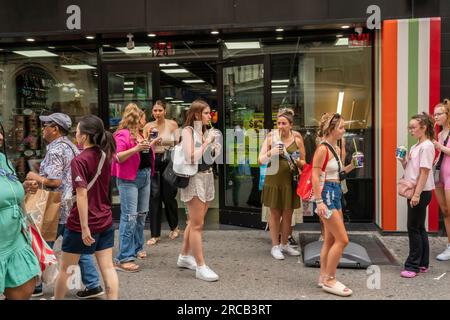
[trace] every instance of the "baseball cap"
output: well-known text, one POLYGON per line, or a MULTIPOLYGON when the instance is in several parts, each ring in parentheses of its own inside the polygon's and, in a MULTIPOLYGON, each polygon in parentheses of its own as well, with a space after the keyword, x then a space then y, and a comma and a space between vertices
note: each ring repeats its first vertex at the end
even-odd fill
POLYGON ((54 122, 67 131, 69 131, 72 125, 72 122, 69 116, 63 113, 54 113, 52 114, 39 116, 40 121, 43 122, 54 122))

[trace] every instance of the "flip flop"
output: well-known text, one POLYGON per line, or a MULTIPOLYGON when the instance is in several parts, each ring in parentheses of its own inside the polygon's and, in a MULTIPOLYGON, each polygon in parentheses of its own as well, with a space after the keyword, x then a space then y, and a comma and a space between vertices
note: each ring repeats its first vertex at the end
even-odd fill
POLYGON ((134 273, 139 271, 139 265, 136 264, 131 262, 127 262, 123 263, 118 263, 114 266, 117 271, 121 271, 127 273, 134 273))
POLYGON ((152 245, 156 245, 160 240, 160 238, 158 237, 153 237, 147 241, 147 245, 152 246, 152 245))
POLYGON ((172 240, 176 239, 180 234, 180 230, 177 228, 169 232, 169 238, 172 240))
POLYGON ((339 296, 346 297, 352 295, 353 291, 345 286, 345 285, 338 281, 336 281, 336 283, 331 286, 328 285, 324 283, 322 287, 323 290, 329 293, 331 293, 339 296))

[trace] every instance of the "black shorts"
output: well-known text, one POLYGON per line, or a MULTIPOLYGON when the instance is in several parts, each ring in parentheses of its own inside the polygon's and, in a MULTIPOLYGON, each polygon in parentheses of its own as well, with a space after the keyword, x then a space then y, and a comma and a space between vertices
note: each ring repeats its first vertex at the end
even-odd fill
POLYGON ((82 237, 82 233, 72 231, 66 228, 64 232, 62 244, 62 251, 67 253, 78 254, 93 254, 97 251, 108 249, 114 247, 114 234, 115 228, 113 224, 111 227, 100 233, 94 234, 90 234, 95 241, 91 246, 86 246, 83 242, 82 237))

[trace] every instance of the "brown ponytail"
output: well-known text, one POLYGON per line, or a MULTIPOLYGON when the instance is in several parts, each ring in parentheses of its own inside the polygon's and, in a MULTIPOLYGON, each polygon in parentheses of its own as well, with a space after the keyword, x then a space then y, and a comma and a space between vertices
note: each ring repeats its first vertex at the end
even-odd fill
POLYGON ((430 115, 424 112, 420 114, 414 115, 411 119, 418 121, 418 122, 420 126, 424 126, 426 127, 426 131, 425 133, 427 137, 431 140, 434 140, 435 137, 434 122, 430 116, 430 115))

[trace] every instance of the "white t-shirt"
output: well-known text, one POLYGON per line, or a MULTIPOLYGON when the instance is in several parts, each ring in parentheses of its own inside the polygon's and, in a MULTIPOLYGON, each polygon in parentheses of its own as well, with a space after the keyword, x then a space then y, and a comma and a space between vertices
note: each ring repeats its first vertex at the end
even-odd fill
POLYGON ((428 139, 421 143, 418 143, 412 146, 409 152, 407 165, 405 169, 404 178, 408 180, 414 181, 416 184, 420 174, 420 168, 426 168, 430 170, 427 180, 423 189, 423 191, 430 191, 435 189, 434 179, 430 169, 432 169, 435 156, 435 148, 432 142, 428 139))

